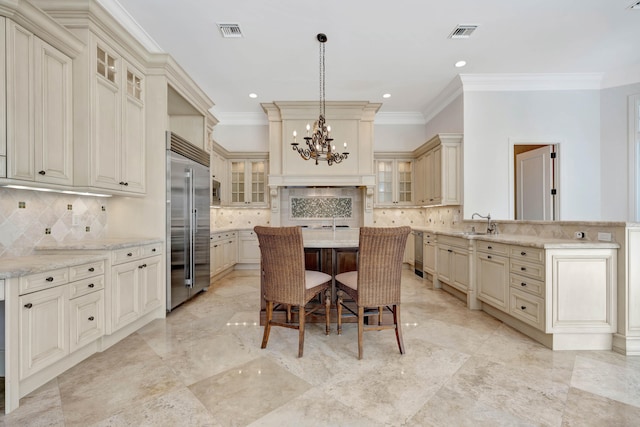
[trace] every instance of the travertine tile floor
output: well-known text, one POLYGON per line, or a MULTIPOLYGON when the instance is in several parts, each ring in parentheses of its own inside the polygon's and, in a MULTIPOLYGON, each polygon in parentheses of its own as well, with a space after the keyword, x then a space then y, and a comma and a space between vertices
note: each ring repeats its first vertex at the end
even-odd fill
POLYGON ((348 323, 342 336, 323 334, 323 325, 310 325, 307 331, 304 358, 297 359, 297 331, 273 327, 268 349, 260 350, 262 327, 258 326, 259 286, 257 275, 235 273, 214 284, 208 291, 177 309, 164 320, 155 321, 103 353, 95 355, 21 400, 21 407, 0 419, 2 425, 131 426, 500 426, 640 426, 640 357, 625 357, 609 351, 552 352, 482 312, 468 311, 461 302, 407 271, 403 273, 403 318, 406 355, 399 355, 393 331, 365 333, 365 360, 357 361, 356 326, 348 323))

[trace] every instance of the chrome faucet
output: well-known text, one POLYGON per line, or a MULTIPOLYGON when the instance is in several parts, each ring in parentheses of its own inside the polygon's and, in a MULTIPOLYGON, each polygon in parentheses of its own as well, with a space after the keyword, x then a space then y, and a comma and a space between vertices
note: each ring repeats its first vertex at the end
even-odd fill
POLYGON ((497 234, 497 228, 496 223, 492 222, 490 213, 486 216, 484 216, 478 213, 473 213, 472 215, 472 219, 473 219, 477 216, 484 219, 487 219, 487 234, 497 234))

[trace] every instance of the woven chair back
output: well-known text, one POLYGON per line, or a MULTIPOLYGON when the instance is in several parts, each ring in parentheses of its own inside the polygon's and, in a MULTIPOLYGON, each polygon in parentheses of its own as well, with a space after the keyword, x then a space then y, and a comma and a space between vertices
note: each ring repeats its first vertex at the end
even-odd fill
POLYGON ((299 305, 304 304, 305 290, 305 264, 302 234, 300 227, 271 227, 255 226, 254 230, 258 238, 261 255, 261 270, 265 300, 288 304, 299 305))
POLYGON ((407 238, 412 228, 406 226, 400 227, 361 227, 359 237, 358 272, 358 305, 368 307, 387 305, 400 304, 400 287, 403 257, 405 251, 407 238))

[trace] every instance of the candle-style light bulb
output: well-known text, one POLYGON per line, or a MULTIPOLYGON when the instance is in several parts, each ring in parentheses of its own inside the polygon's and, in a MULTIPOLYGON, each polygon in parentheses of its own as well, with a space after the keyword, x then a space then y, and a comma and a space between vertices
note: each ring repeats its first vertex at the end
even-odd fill
POLYGON ((347 147, 347 143, 345 140, 344 145, 345 150, 347 147))
POLYGON ((327 126, 327 130, 328 136, 330 136, 331 128, 331 126, 327 126))
POLYGON ((309 133, 311 128, 309 123, 307 123, 306 128, 307 132, 307 136, 309 136, 309 133))

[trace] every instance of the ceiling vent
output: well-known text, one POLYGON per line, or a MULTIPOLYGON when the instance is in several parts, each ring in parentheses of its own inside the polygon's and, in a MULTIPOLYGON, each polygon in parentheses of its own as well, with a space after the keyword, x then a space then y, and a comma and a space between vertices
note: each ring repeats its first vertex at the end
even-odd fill
POLYGON ((449 36, 448 38, 453 39, 458 39, 469 38, 472 33, 476 30, 478 26, 476 25, 458 25, 452 32, 449 36))
POLYGON ((633 9, 640 10, 640 1, 638 1, 634 3, 628 8, 633 9))
POLYGON ((224 38, 239 38, 244 37, 241 30, 239 24, 235 23, 217 23, 218 28, 220 29, 221 33, 224 38))

